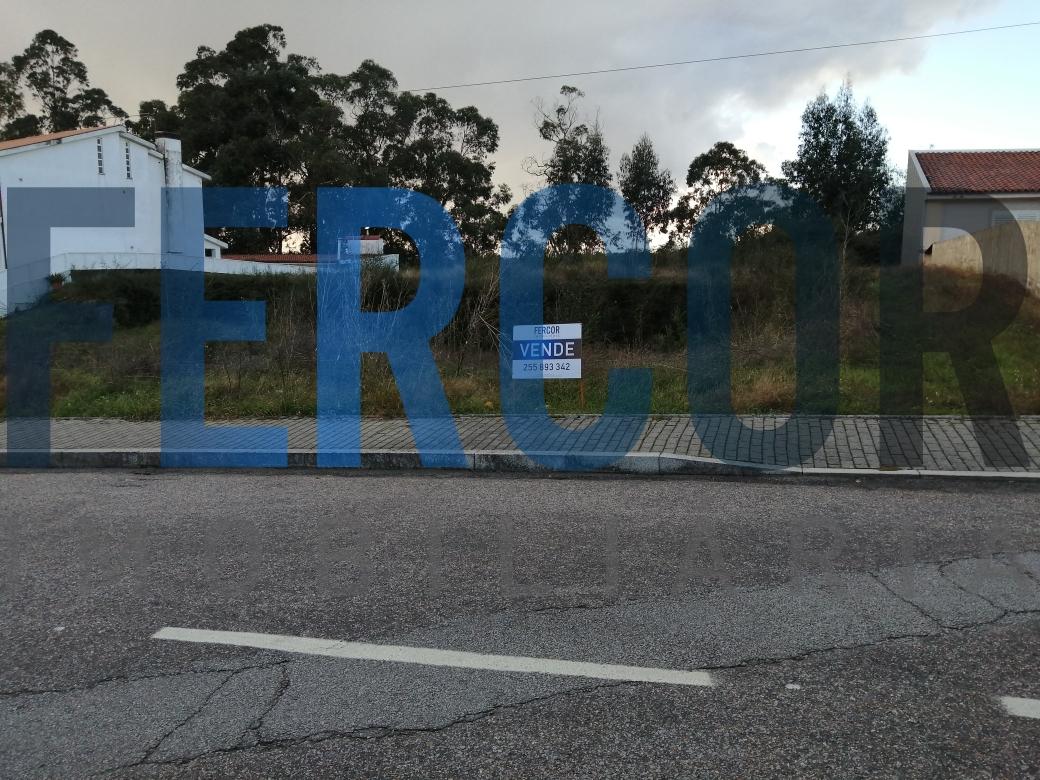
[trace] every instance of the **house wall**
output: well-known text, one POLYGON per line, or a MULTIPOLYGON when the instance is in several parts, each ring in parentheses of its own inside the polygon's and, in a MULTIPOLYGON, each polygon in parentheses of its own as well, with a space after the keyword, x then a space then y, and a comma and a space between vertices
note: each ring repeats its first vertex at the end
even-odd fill
POLYGON ((913 152, 911 152, 908 160, 906 185, 904 199, 904 222, 901 259, 901 264, 911 264, 920 262, 922 247, 922 232, 925 216, 927 191, 924 178, 913 152))
MULTIPOLYGON (((927 196, 922 199, 923 207, 920 212, 906 218, 904 224, 904 240, 903 263, 920 262, 924 252, 934 244, 949 241, 991 229, 994 225, 993 218, 998 209, 994 201, 988 198, 956 197, 958 198, 927 196), (940 227, 923 227, 927 224, 940 227)), ((996 200, 1012 213, 1023 211, 1040 212, 1040 197, 1005 197, 996 200)))
MULTIPOLYGON (((61 273, 73 268, 160 268, 162 236, 161 225, 161 199, 166 180, 163 157, 157 151, 116 129, 99 135, 72 136, 50 145, 10 151, 0 156, 0 206, 4 215, 8 215, 8 192, 11 187, 113 187, 134 189, 135 224, 127 228, 56 228, 51 231, 51 258, 38 258, 39 267, 28 269, 26 274, 34 280, 26 285, 8 277, 6 239, 0 246, 0 317, 10 308, 30 304, 46 290, 46 283, 39 281, 51 273, 61 273), (100 138, 103 156, 103 174, 98 171, 98 142, 100 138), (127 174, 126 150, 130 152, 130 178, 127 174)), ((184 170, 181 183, 184 187, 202 187, 202 179, 195 173, 184 170)), ((4 238, 8 237, 9 226, 5 225, 4 238)))
MULTIPOLYGON (((945 226, 922 228, 922 248, 926 249, 934 243, 951 240, 962 236, 966 233, 973 234, 990 229, 993 225, 993 217, 997 207, 991 199, 959 198, 952 199, 928 198, 927 215, 929 223, 945 226)), ((1040 211, 1040 197, 1018 198, 997 198, 1010 211, 1040 211)))
MULTIPOLYGON (((904 203, 904 227, 902 247, 902 264, 920 263, 926 250, 935 244, 993 228, 993 214, 997 207, 991 198, 974 196, 941 196, 929 194, 927 182, 917 161, 915 153, 911 152, 908 160, 907 179, 904 203), (926 223, 941 227, 925 227, 926 223)), ((1040 196, 997 195, 997 201, 1010 211, 1040 211, 1040 196)))
POLYGON ((987 259, 987 272, 1014 277, 1009 271, 1015 253, 1019 246, 1015 232, 1020 229, 1025 242, 1028 266, 1027 287, 1040 293, 1040 222, 1020 222, 1017 226, 1008 224, 985 228, 970 235, 964 235, 935 243, 931 254, 925 257, 925 267, 940 267, 976 273, 982 273, 982 255, 984 251, 987 259))
MULTIPOLYGON (((66 138, 62 143, 0 157, 0 195, 6 215, 9 187, 108 187, 131 188, 135 189, 135 224, 133 228, 55 229, 52 239, 53 254, 105 252, 158 254, 161 250, 160 209, 162 188, 165 182, 162 156, 146 147, 124 138, 121 133, 113 132, 100 137, 104 154, 104 175, 97 172, 97 138, 66 138), (129 146, 131 158, 131 179, 126 177, 125 150, 129 146)), ((182 186, 193 187, 202 186, 199 177, 186 172, 182 186)))
POLYGON ((222 258, 223 247, 210 237, 205 235, 204 240, 204 256, 207 258, 218 259, 222 258))

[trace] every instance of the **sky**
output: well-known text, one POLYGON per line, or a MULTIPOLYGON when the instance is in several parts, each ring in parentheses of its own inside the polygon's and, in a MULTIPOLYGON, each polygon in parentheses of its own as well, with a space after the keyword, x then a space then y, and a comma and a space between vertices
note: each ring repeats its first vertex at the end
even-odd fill
MULTIPOLYGON (((0 31, 0 60, 20 52, 39 29, 53 28, 77 45, 92 80, 132 115, 141 99, 176 100, 175 79, 200 44, 219 49, 241 28, 266 22, 284 27, 291 51, 316 57, 326 71, 347 73, 368 57, 391 69, 405 89, 914 35, 1040 20, 1040 6, 1028 0, 876 0, 853 7, 823 0, 646 0, 624 3, 601 0, 526 0, 518 4, 467 0, 358 2, 241 0, 183 0, 179 3, 35 0, 7 13, 0 31)), ((455 105, 473 105, 499 123, 501 138, 495 180, 509 185, 518 197, 538 184, 523 168, 523 158, 548 154, 536 130, 534 100, 551 101, 564 82, 584 90, 587 115, 598 118, 611 150, 613 168, 644 131, 652 138, 664 164, 681 183, 691 159, 721 139, 736 143, 777 175, 782 161, 795 156, 801 110, 821 89, 832 93, 848 78, 858 99, 868 99, 889 131, 891 163, 905 169, 908 149, 1040 147, 1035 75, 1040 71, 1040 26, 927 40, 581 77, 436 91, 455 105)))

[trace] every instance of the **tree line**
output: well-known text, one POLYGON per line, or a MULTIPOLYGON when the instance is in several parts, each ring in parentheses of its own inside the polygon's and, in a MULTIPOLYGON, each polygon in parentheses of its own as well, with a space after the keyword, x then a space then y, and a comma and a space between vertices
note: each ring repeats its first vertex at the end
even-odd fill
MULTIPOLYGON (((285 186, 290 200, 288 227, 281 231, 233 231, 234 248, 239 251, 281 251, 289 235, 301 236, 304 251, 313 251, 316 239, 316 188, 348 185, 410 188, 434 197, 454 217, 470 254, 494 252, 513 207, 510 188, 492 183, 500 134, 496 123, 473 106, 456 108, 436 94, 402 92, 392 72, 369 59, 346 76, 324 71, 314 58, 289 52, 282 28, 268 24, 242 29, 220 51, 202 45, 176 78, 178 98, 171 106, 158 99, 143 100, 133 117, 112 102, 104 90, 92 85, 74 44, 52 30, 39 31, 23 52, 0 64, 0 136, 7 139, 123 121, 140 137, 153 141, 159 131, 176 132, 182 139, 186 162, 212 175, 215 186, 285 186)), ((723 140, 691 160, 682 190, 662 165, 650 137, 644 133, 622 157, 615 178, 603 127, 582 110, 583 92, 565 84, 552 105, 536 102, 536 129, 552 149, 546 157, 524 159, 523 168, 546 184, 588 184, 618 188, 650 233, 667 239, 668 246, 685 247, 698 220, 725 201, 724 193, 741 188, 783 185, 806 191, 832 219, 843 259, 857 234, 892 227, 902 217, 898 176, 887 165, 888 135, 870 104, 858 105, 847 83, 833 96, 820 94, 804 109, 796 159, 782 163, 783 177, 770 178, 763 165, 732 144, 723 140)), ((594 249, 594 236, 579 228, 566 228, 553 237, 552 248, 565 255, 594 249)))

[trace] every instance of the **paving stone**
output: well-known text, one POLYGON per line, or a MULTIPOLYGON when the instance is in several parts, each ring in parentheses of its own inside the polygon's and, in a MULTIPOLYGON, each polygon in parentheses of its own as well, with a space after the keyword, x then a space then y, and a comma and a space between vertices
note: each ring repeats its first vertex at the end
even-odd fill
MULTIPOLYGON (((864 416, 825 417, 774 415, 735 417, 703 414, 695 422, 687 415, 656 416, 645 422, 630 416, 571 415, 554 419, 555 426, 543 430, 540 417, 507 421, 496 415, 466 415, 455 418, 455 427, 465 450, 518 453, 518 438, 531 450, 563 452, 634 452, 713 458, 775 466, 850 469, 908 468, 955 472, 1040 471, 1040 414, 1011 420, 984 419, 975 423, 964 417, 930 417, 921 422, 911 418, 864 416)), ((145 467, 156 465, 162 440, 162 423, 98 419, 55 419, 51 425, 51 450, 61 452, 51 461, 57 465, 82 466, 95 452, 105 452, 108 459, 145 467), (119 459, 126 452, 139 453, 135 460, 119 459)), ((363 418, 360 425, 362 449, 401 453, 401 464, 413 463, 416 446, 409 421, 401 419, 363 418)), ((316 424, 313 418, 213 421, 210 425, 251 427, 274 426, 286 429, 294 465, 305 465, 316 447, 316 424)), ((0 420, 0 462, 7 462, 7 423, 0 420)), ((440 436, 437 449, 450 449, 452 444, 440 436)))

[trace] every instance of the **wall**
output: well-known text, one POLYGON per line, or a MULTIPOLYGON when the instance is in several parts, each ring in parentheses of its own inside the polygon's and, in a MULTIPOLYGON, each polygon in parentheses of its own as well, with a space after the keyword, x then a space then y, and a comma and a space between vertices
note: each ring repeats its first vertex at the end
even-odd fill
MULTIPOLYGON (((936 243, 949 241, 990 229, 997 204, 989 198, 927 196, 922 189, 919 195, 910 193, 908 180, 907 208, 913 203, 914 209, 905 214, 902 263, 920 262, 923 252, 936 243), (940 225, 944 227, 923 227, 926 221, 932 225, 940 225)), ((996 199, 1010 211, 1040 211, 1040 197, 1024 197, 1008 196, 996 199)))
MULTIPOLYGON (((968 198, 945 199, 928 198, 927 215, 930 222, 951 227, 925 228, 923 232, 923 245, 925 249, 935 243, 955 239, 966 233, 974 234, 991 228, 995 205, 991 200, 968 198)), ((1040 197, 1014 198, 997 198, 1010 211, 1040 211, 1040 197)))
MULTIPOLYGON (((1007 275, 1008 261, 1018 244, 1014 239, 1017 226, 1005 224, 994 227, 987 227, 972 234, 934 243, 931 255, 924 256, 926 266, 944 267, 978 273, 982 270, 982 251, 986 252, 987 270, 997 274, 1007 275)), ((1040 222, 1022 222, 1017 225, 1025 239, 1028 262, 1028 287, 1040 293, 1040 222)))
MULTIPOLYGON (((52 257, 52 273, 67 274, 74 270, 159 270, 161 266, 161 255, 102 253, 91 254, 81 253, 69 253, 52 257)), ((228 260, 217 257, 206 257, 203 270, 207 273, 238 274, 269 273, 276 274, 307 272, 314 273, 315 265, 286 263, 276 264, 252 261, 228 260)))
MULTIPOLYGON (((97 174, 96 136, 67 138, 60 144, 0 156, 0 193, 6 214, 9 187, 108 187, 131 188, 135 189, 135 225, 131 228, 79 229, 55 229, 52 239, 52 253, 57 254, 69 252, 132 252, 159 253, 161 248, 160 207, 161 188, 164 184, 163 161, 155 152, 137 142, 130 142, 132 179, 126 178, 124 137, 117 131, 100 136, 104 150, 105 174, 97 174)), ((185 176, 185 186, 201 186, 201 182, 196 176, 185 176)))
POLYGON ((921 261, 922 241, 922 227, 924 222, 927 194, 923 176, 914 153, 910 151, 907 169, 907 176, 904 199, 904 224, 901 257, 901 264, 914 264, 921 261))
MULTIPOLYGON (((8 214, 8 188, 16 187, 113 187, 134 189, 135 225, 129 228, 54 228, 51 237, 51 258, 38 258, 39 267, 25 271, 35 280, 27 286, 9 278, 6 272, 0 279, 0 316, 4 315, 10 306, 27 305, 46 291, 46 282, 39 281, 51 273, 62 273, 72 268, 130 268, 157 267, 161 248, 161 200, 165 177, 163 157, 147 143, 131 139, 118 128, 101 133, 70 137, 46 146, 8 151, 0 156, 0 199, 4 215, 8 214), (105 172, 99 174, 97 164, 97 141, 101 138, 105 172), (126 145, 131 152, 130 179, 126 170, 126 145)), ((181 186, 200 187, 203 181, 197 174, 184 170, 181 186)), ((0 268, 6 268, 6 247, 0 245, 0 268)))

